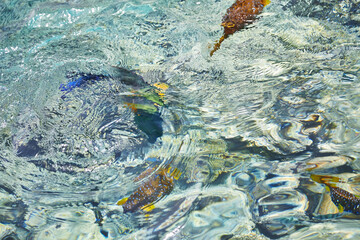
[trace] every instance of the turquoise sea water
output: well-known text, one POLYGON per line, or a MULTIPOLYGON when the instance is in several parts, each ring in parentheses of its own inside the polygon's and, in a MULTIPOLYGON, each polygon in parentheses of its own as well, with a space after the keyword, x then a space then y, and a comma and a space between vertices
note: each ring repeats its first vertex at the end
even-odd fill
POLYGON ((360 237, 359 215, 340 211, 331 198, 331 188, 314 180, 314 175, 327 176, 338 188, 360 196, 359 130, 360 74, 360 2, 356 0, 331 1, 313 0, 273 0, 264 10, 255 23, 225 40, 218 51, 210 58, 211 47, 222 35, 221 20, 233 0, 192 1, 184 0, 168 1, 38 0, 2 0, 0 7, 0 239, 287 239, 356 239, 360 237), (143 183, 152 178, 151 173, 169 167, 181 171, 180 179, 174 179, 173 191, 153 204, 156 208, 149 212, 141 210, 125 213, 117 201, 132 194, 143 183))

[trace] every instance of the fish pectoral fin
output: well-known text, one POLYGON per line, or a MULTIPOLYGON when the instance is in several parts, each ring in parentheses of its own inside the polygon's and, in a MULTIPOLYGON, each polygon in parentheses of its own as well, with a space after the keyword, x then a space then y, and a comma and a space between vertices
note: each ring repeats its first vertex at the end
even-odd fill
POLYGON ((154 204, 149 204, 147 205, 146 205, 140 208, 142 209, 142 210, 146 212, 151 212, 154 208, 155 210, 155 208, 154 204))
POLYGON ((171 174, 172 177, 177 180, 179 179, 182 173, 181 172, 179 169, 175 168, 173 172, 171 174))
POLYGON ((340 204, 336 207, 338 208, 340 213, 343 213, 344 211, 344 207, 340 204))
POLYGON ((117 205, 121 205, 125 204, 128 199, 128 197, 127 197, 125 198, 124 198, 118 201, 117 204, 117 205))
POLYGON ((269 0, 264 0, 264 6, 266 6, 272 2, 269 0))

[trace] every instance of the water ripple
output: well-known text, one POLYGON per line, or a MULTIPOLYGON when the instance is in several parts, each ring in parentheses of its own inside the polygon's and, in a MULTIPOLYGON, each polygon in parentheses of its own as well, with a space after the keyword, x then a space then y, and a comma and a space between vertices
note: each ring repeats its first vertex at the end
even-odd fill
POLYGON ((0 238, 25 239, 118 239, 147 238, 180 239, 251 239, 280 238, 286 239, 343 238, 357 238, 357 219, 347 219, 355 216, 339 213, 324 185, 311 180, 311 174, 333 175, 344 180, 339 185, 345 191, 358 193, 359 145, 359 38, 358 34, 359 8, 354 1, 333 1, 327 2, 278 0, 268 5, 253 25, 230 36, 211 58, 208 47, 222 34, 221 19, 232 1, 98 1, 92 0, 23 2, 14 0, 1 2, 0 31, 0 150, 0 207, 1 211, 0 238), (172 192, 156 201, 152 212, 125 212, 116 202, 132 193, 164 167, 175 169, 182 174, 174 183, 172 192), (68 92, 60 92, 59 85, 67 86, 83 74, 108 76, 100 81, 78 86, 68 92), (123 72, 115 74, 113 65, 136 71, 131 77, 123 72), (143 108, 151 112, 144 118, 143 108))

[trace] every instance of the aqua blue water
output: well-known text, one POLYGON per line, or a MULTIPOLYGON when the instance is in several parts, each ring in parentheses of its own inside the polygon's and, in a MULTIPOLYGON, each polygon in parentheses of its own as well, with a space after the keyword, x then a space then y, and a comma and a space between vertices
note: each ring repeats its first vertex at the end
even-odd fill
POLYGON ((360 100, 360 9, 358 0, 326 1, 309 1, 273 0, 251 26, 230 36, 213 56, 209 56, 212 46, 222 35, 221 20, 233 0, 192 1, 184 0, 138 1, 48 0, 36 1, 2 0, 0 7, 0 239, 271 239, 359 239, 359 215, 354 211, 342 211, 332 198, 335 187, 353 194, 353 199, 343 197, 342 204, 357 203, 360 197, 359 176, 360 117, 358 104, 360 100), (143 184, 151 181, 159 169, 172 180, 172 189, 154 203, 154 209, 148 212, 141 209, 126 212, 118 201, 133 194, 143 184), (318 175, 326 177, 323 183, 315 180, 318 175), (182 174, 176 178, 171 174, 175 169, 182 174))

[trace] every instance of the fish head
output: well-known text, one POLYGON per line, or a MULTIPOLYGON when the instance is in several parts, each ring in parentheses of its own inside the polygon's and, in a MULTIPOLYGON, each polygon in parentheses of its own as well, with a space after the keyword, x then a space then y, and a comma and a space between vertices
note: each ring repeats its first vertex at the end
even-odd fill
POLYGON ((234 22, 230 20, 226 20, 226 19, 222 22, 221 26, 224 27, 224 34, 227 35, 233 34, 233 33, 237 31, 238 28, 234 22))

